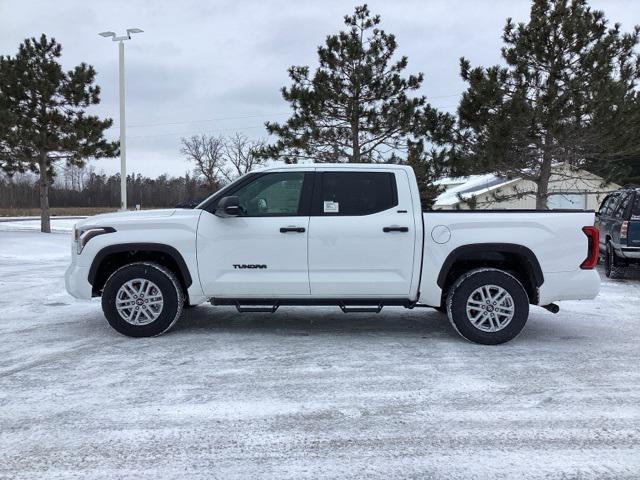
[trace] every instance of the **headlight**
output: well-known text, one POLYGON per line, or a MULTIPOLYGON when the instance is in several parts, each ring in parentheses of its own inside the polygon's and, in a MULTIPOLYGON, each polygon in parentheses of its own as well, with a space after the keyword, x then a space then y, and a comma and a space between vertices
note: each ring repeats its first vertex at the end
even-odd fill
POLYGON ((108 233, 112 233, 116 231, 113 227, 84 227, 86 228, 76 226, 74 229, 74 239, 76 246, 77 254, 81 253, 85 245, 93 238, 99 235, 108 233))

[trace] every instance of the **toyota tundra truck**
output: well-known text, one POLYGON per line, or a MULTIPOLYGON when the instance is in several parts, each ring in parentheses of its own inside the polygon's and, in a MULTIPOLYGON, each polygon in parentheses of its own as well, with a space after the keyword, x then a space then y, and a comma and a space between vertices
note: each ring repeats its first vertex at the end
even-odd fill
POLYGON ((525 327, 531 303, 557 313, 556 301, 595 298, 601 283, 595 266, 599 258, 599 233, 594 226, 594 211, 422 211, 414 170, 404 165, 300 164, 250 172, 209 197, 195 208, 121 212, 93 216, 75 225, 71 264, 66 273, 66 288, 73 297, 86 299, 99 296, 107 322, 119 333, 133 337, 155 336, 168 331, 180 318, 183 308, 203 303, 235 306, 239 312, 274 312, 283 305, 338 306, 344 312, 379 313, 385 306, 430 307, 446 314, 454 329, 467 340, 483 344, 499 344, 513 339, 525 327))

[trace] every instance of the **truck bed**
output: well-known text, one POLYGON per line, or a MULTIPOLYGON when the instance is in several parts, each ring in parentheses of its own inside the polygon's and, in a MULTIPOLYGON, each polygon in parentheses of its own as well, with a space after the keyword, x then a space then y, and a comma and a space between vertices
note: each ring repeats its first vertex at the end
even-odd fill
MULTIPOLYGON (((539 264, 543 278, 539 290, 538 304, 545 305, 555 301, 582 298, 592 298, 597 295, 600 285, 599 274, 594 270, 584 270, 579 267, 587 256, 589 246, 588 239, 581 228, 594 225, 595 215, 593 211, 562 210, 545 211, 527 210, 458 210, 454 211, 423 211, 424 235, 424 250, 421 283, 436 284, 440 272, 448 257, 459 248, 478 249, 483 245, 499 245, 503 244, 520 246, 532 252, 539 264)), ((423 291, 420 297, 421 302, 440 305, 441 292, 423 291)))

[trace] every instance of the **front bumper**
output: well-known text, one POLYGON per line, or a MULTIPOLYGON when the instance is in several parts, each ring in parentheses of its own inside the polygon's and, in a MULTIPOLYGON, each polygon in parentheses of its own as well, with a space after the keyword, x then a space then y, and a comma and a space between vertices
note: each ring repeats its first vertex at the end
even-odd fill
POLYGON ((67 269, 65 273, 65 285, 67 292, 75 298, 88 300, 92 298, 92 286, 88 281, 89 267, 85 267, 74 263, 72 263, 67 269))

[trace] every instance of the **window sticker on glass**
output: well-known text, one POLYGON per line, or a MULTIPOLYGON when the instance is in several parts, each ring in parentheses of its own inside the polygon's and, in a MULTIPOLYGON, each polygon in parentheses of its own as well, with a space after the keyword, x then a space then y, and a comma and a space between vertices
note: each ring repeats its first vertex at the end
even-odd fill
POLYGON ((338 202, 330 201, 324 201, 324 213, 339 213, 339 204, 338 202))

